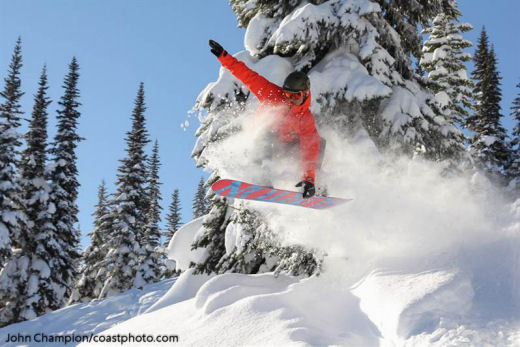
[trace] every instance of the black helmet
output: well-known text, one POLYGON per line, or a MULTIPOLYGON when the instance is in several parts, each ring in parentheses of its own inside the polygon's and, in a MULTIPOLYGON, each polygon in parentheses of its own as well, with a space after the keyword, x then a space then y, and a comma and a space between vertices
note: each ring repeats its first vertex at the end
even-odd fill
POLYGON ((283 89, 290 92, 297 92, 306 90, 310 89, 310 81, 308 77, 304 72, 296 71, 289 74, 286 78, 283 84, 283 89))

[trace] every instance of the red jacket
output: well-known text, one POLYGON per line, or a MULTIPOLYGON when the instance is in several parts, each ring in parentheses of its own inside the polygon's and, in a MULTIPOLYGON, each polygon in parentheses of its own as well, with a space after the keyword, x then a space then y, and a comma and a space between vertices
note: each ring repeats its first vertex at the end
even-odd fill
POLYGON ((302 105, 293 105, 283 94, 283 89, 275 84, 271 83, 266 79, 247 67, 243 62, 239 61, 228 53, 218 58, 222 65, 227 69, 249 89, 253 93, 256 95, 260 102, 259 114, 262 108, 271 107, 275 107, 279 110, 280 120, 273 125, 272 129, 277 135, 280 141, 285 142, 293 142, 299 140, 302 165, 304 169, 304 179, 311 178, 314 183, 320 148, 320 137, 316 129, 314 118, 309 109, 311 98, 310 93, 302 105))

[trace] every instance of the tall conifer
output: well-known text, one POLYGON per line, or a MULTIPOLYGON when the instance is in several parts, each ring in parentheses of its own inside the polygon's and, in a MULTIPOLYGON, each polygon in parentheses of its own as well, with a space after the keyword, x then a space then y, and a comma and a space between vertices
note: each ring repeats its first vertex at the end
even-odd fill
MULTIPOLYGON (((507 175, 510 182, 511 187, 516 190, 520 189, 520 90, 517 97, 515 98, 511 107, 511 115, 516 123, 513 129, 512 134, 512 140, 510 144, 511 148, 511 161, 507 169, 507 175)), ((520 89, 520 83, 516 87, 520 89)))
POLYGON ((161 233, 159 227, 161 208, 160 203, 161 199, 159 173, 160 163, 158 141, 156 140, 154 144, 148 167, 148 185, 146 191, 148 201, 148 205, 146 213, 146 224, 142 241, 141 246, 143 254, 141 255, 139 267, 134 284, 137 287, 141 287, 142 285, 155 282, 159 280, 162 270, 162 258, 159 250, 161 233))
POLYGON ((27 289, 28 303, 26 317, 38 316, 51 310, 55 310, 64 306, 72 288, 74 279, 77 274, 77 264, 80 256, 78 252, 79 241, 77 196, 79 188, 76 151, 78 144, 82 139, 77 133, 78 122, 81 114, 78 109, 81 104, 78 100, 80 95, 78 87, 79 73, 79 67, 75 56, 69 65, 69 70, 64 80, 64 93, 59 102, 57 131, 51 150, 53 163, 48 167, 47 174, 51 182, 49 200, 50 221, 44 224, 41 231, 35 235, 35 247, 34 252, 39 260, 32 262, 30 272, 29 285, 27 289))
POLYGON ((146 215, 146 220, 147 224, 145 228, 146 234, 149 236, 153 235, 153 243, 158 242, 160 235, 159 228, 159 224, 161 220, 160 216, 162 208, 160 205, 162 198, 160 190, 161 181, 160 183, 159 172, 160 167, 159 146, 157 139, 154 144, 148 166, 148 185, 146 189, 149 203, 146 215))
POLYGON ((35 98, 29 130, 25 135, 27 146, 22 155, 21 164, 21 174, 24 193, 25 207, 26 214, 30 222, 27 228, 33 233, 41 228, 42 224, 40 220, 48 209, 47 203, 49 190, 46 180, 45 173, 45 169, 47 161, 47 129, 48 113, 47 109, 51 102, 47 95, 48 88, 46 66, 42 71, 39 83, 39 88, 35 98))
POLYGON ((463 126, 468 115, 467 109, 472 106, 472 81, 467 77, 465 63, 471 59, 471 55, 462 51, 466 48, 471 47, 472 43, 462 38, 462 34, 472 29, 472 26, 468 24, 458 23, 458 17, 462 14, 458 11, 451 16, 442 12, 434 18, 431 27, 426 27, 422 32, 430 35, 423 45, 423 56, 420 62, 421 67, 428 72, 428 76, 432 82, 432 88, 443 112, 450 121, 463 126))
POLYGON ((24 300, 23 293, 25 289, 27 278, 27 258, 24 254, 24 250, 27 246, 29 234, 28 229, 31 225, 24 214, 25 204, 23 197, 23 180, 19 180, 19 165, 18 158, 21 135, 17 132, 21 122, 22 113, 20 99, 23 94, 21 90, 20 70, 22 66, 21 45, 21 39, 16 43, 5 82, 4 90, 0 94, 2 101, 0 105, 0 270, 0 326, 8 324, 22 320, 21 313, 24 308, 24 300))
POLYGON ((0 268, 11 255, 11 246, 17 248, 21 247, 20 243, 21 233, 25 219, 23 212, 22 191, 17 178, 18 172, 18 157, 20 149, 22 135, 17 131, 21 124, 21 116, 23 112, 20 104, 20 100, 24 93, 22 92, 20 74, 22 66, 21 39, 19 38, 16 43, 12 56, 7 75, 4 79, 4 88, 0 93, 0 268))
POLYGON ((106 262, 107 248, 106 241, 108 240, 113 226, 107 192, 104 180, 98 188, 98 201, 96 205, 96 209, 93 214, 94 218, 94 230, 89 234, 90 238, 90 244, 85 250, 82 255, 83 265, 77 281, 72 292, 69 303, 90 301, 99 297, 105 281, 107 268, 110 264, 106 262))
POLYGON ((146 222, 146 212, 149 204, 146 192, 147 176, 147 158, 145 154, 145 146, 149 142, 148 135, 145 125, 145 103, 144 84, 140 83, 132 115, 132 129, 127 133, 126 142, 126 157, 121 160, 116 183, 117 187, 113 203, 113 212, 114 226, 110 238, 107 242, 108 249, 107 260, 108 267, 107 272, 107 279, 100 295, 102 297, 109 296, 129 289, 133 286, 139 264, 139 258, 143 253, 141 248, 146 222))
POLYGON ((174 235, 181 225, 181 219, 182 221, 181 212, 181 207, 179 195, 179 190, 175 189, 172 195, 172 199, 171 203, 169 207, 169 211, 166 217, 167 223, 166 227, 167 229, 165 235, 165 240, 164 244, 166 248, 167 247, 171 239, 174 235))
POLYGON ((476 101, 474 114, 468 118, 468 128, 474 132, 473 136, 470 140, 470 149, 475 161, 477 167, 494 179, 502 181, 505 170, 510 160, 510 149, 506 142, 507 135, 505 130, 501 124, 501 119, 500 102, 502 97, 501 93, 500 84, 501 77, 497 69, 497 64, 495 52, 493 47, 489 48, 488 38, 484 27, 479 40, 474 58, 475 68, 473 72, 473 77, 475 81, 475 95, 476 101))
POLYGON ((54 233, 53 216, 54 205, 49 202, 50 187, 46 179, 45 168, 47 157, 47 109, 51 100, 46 96, 48 87, 47 82, 46 68, 44 67, 40 79, 38 91, 36 95, 29 130, 26 136, 27 146, 22 156, 21 167, 22 184, 24 192, 25 207, 29 222, 25 234, 25 241, 18 267, 27 277, 27 283, 19 293, 22 302, 20 319, 31 319, 57 307, 59 296, 48 289, 53 284, 48 271, 43 269, 51 269, 52 253, 58 249, 38 244, 40 240, 45 239, 46 235, 54 233), (22 271, 21 265, 24 264, 27 268, 22 271), (25 257, 26 261, 21 261, 25 257), (51 252, 47 252, 50 248, 51 252))
MULTIPOLYGON (((18 159, 21 134, 17 133, 21 122, 22 113, 20 102, 23 93, 21 89, 20 70, 22 66, 21 45, 21 39, 16 43, 5 82, 4 90, 0 94, 3 101, 0 105, 0 270, 0 326, 23 320, 23 313, 25 306, 25 294, 27 283, 28 263, 31 257, 26 255, 28 247, 34 243, 30 243, 32 224, 25 213, 26 202, 24 198, 25 180, 20 178, 20 167, 25 162, 18 159)), ((45 95, 45 88, 40 88, 38 95, 45 95)), ((34 125, 36 116, 34 112, 31 126, 34 125)))
POLYGON ((208 210, 208 202, 206 198, 206 190, 204 186, 204 179, 201 177, 198 184, 195 196, 194 197, 192 206, 193 212, 193 217, 194 219, 202 216, 206 214, 208 210))
POLYGON ((172 195, 172 200, 169 206, 168 213, 166 217, 167 224, 166 225, 166 230, 163 234, 164 240, 162 248, 164 263, 164 277, 169 278, 174 276, 178 274, 178 271, 176 271, 176 266, 174 261, 168 258, 167 250, 171 240, 181 225, 181 205, 179 195, 179 190, 175 189, 172 195))

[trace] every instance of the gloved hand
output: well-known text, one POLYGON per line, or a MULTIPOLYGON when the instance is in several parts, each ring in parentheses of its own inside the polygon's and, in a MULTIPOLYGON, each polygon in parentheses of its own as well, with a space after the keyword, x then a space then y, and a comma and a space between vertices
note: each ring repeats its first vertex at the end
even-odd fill
POLYGON ((310 179, 305 179, 301 181, 296 184, 296 187, 303 187, 303 198, 309 198, 315 195, 315 187, 314 183, 310 182, 311 180, 312 182, 312 178, 308 178, 310 179))
POLYGON ((211 48, 211 52, 218 58, 223 55, 224 56, 228 55, 227 54, 227 50, 226 52, 223 47, 220 44, 213 40, 209 40, 209 45, 211 48))

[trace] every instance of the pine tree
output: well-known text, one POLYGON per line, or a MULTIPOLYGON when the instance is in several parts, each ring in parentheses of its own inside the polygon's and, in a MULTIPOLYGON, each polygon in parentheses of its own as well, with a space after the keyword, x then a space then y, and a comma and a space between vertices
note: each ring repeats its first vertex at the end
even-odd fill
POLYGON ((160 185, 162 184, 159 179, 160 160, 159 155, 159 147, 157 139, 154 144, 148 166, 149 170, 148 177, 147 195, 149 200, 149 204, 146 217, 147 224, 145 229, 148 236, 153 235, 154 242, 158 242, 158 238, 160 237, 159 224, 161 220, 160 216, 162 208, 160 205, 162 198, 160 190, 160 185))
POLYGON ((19 102, 23 92, 21 91, 20 70, 22 66, 21 45, 21 39, 18 40, 15 46, 5 83, 4 89, 0 94, 4 101, 0 105, 0 229, 0 326, 19 321, 19 317, 23 304, 20 299, 18 291, 23 288, 25 280, 18 268, 20 264, 19 260, 22 256, 21 248, 25 243, 25 236, 23 232, 28 222, 23 221, 22 212, 23 204, 22 189, 17 178, 18 170, 17 156, 20 144, 20 136, 16 129, 21 125, 20 117, 23 113, 19 102))
POLYGON ((21 135, 17 132, 21 124, 22 113, 20 102, 23 93, 21 89, 20 71, 22 66, 21 45, 21 38, 16 43, 5 82, 4 90, 0 94, 3 101, 0 105, 0 327, 8 324, 22 320, 21 313, 24 308, 23 294, 27 280, 27 266, 28 258, 24 254, 24 250, 27 246, 30 235, 27 231, 30 225, 24 212, 25 208, 23 185, 18 172, 20 165, 18 158, 21 135))
POLYGON ((64 80, 64 93, 59 102, 60 108, 57 112, 58 128, 51 150, 53 157, 53 164, 46 169, 46 174, 51 182, 47 211, 51 214, 43 224, 38 233, 34 234, 34 239, 30 253, 32 254, 28 283, 26 290, 26 306, 22 316, 26 319, 30 319, 64 306, 69 295, 77 272, 79 233, 76 225, 78 221, 78 213, 77 200, 79 183, 77 179, 76 150, 78 144, 81 139, 77 133, 78 120, 80 116, 78 99, 80 95, 78 90, 79 66, 74 57, 69 66, 69 71, 64 80))
MULTIPOLYGON (((520 189, 520 91, 516 98, 515 98, 511 107, 511 113, 512 117, 516 122, 512 132, 512 136, 513 138, 510 144, 511 152, 511 161, 507 169, 507 177, 510 181, 510 187, 516 190, 520 189)), ((520 83, 516 85, 520 90, 520 83)))
MULTIPOLYGON (((229 269, 220 267, 221 261, 226 256, 225 241, 225 235, 224 231, 229 223, 227 214, 228 208, 228 204, 226 199, 211 193, 210 209, 202 225, 203 228, 200 233, 201 236, 192 244, 192 249, 203 248, 209 250, 207 258, 202 263, 194 264, 190 264, 195 268, 197 273, 205 273, 209 274, 215 272, 215 273, 224 272, 229 269)), ((218 176, 214 173, 208 180, 208 184, 212 184, 218 180, 218 176)))
POLYGON ((444 13, 437 15, 433 20, 433 26, 424 28, 423 33, 429 34, 429 38, 425 42, 423 46, 423 57, 420 62, 422 68, 429 73, 428 78, 433 81, 432 88, 444 114, 451 121, 462 127, 465 123, 468 113, 467 109, 472 106, 472 91, 473 83, 466 75, 466 68, 464 63, 471 59, 471 54, 462 52, 464 48, 472 47, 472 43, 462 38, 462 34, 472 29, 472 25, 458 23, 458 18, 461 14, 457 9, 457 13, 451 16, 444 13))
POLYGON ((179 195, 179 190, 175 189, 172 195, 172 199, 171 203, 169 207, 169 212, 166 217, 167 223, 167 230, 165 234, 165 239, 164 246, 167 247, 175 233, 180 227, 182 218, 181 215, 181 207, 179 195))
MULTIPOLYGON (((333 131, 341 138, 367 138, 383 153, 420 157, 439 162, 456 163, 465 153, 460 131, 444 116, 430 90, 425 88, 414 72, 411 56, 420 57, 421 39, 418 27, 442 12, 449 12, 456 8, 453 1, 402 0, 398 1, 378 0, 289 1, 273 0, 231 0, 230 4, 237 16, 240 26, 246 27, 245 50, 235 56, 271 81, 280 85, 287 74, 295 70, 306 72, 311 80, 312 109, 319 130, 325 128, 333 131)), ((210 193, 208 212, 192 248, 205 248, 208 257, 194 266, 199 272, 264 271, 281 266, 281 271, 305 275, 319 271, 321 260, 319 252, 301 247, 282 247, 269 227, 269 222, 259 213, 240 214, 244 207, 235 203, 234 210, 229 210, 227 200, 210 193), (236 244, 251 245, 230 250, 225 237, 236 228, 243 231, 255 229, 261 242, 256 243, 249 233, 243 232, 236 244)), ((223 71, 218 81, 209 84, 196 101, 195 108, 206 114, 196 134, 198 139, 192 153, 198 166, 213 172, 206 186, 217 180, 223 167, 211 159, 217 145, 239 131, 244 111, 254 108, 256 100, 246 87, 223 71)), ((249 206, 246 211, 255 212, 249 206)))
POLYGON ((160 191, 159 171, 160 163, 158 141, 156 140, 154 144, 151 157, 149 161, 148 185, 147 189, 148 207, 146 213, 146 224, 144 232, 144 236, 141 244, 144 253, 141 257, 138 271, 134 282, 134 286, 141 287, 145 284, 156 282, 159 280, 163 267, 161 253, 159 248, 161 232, 159 226, 161 209, 160 202, 162 199, 160 191))
POLYGON ((110 235, 113 225, 105 183, 104 180, 98 189, 98 201, 95 212, 93 213, 94 219, 94 230, 89 234, 90 238, 90 244, 85 250, 82 255, 83 265, 69 300, 69 304, 77 302, 86 302, 98 298, 100 294, 106 279, 106 269, 109 265, 106 261, 107 249, 106 242, 110 235))
POLYGON ((0 268, 4 266, 5 262, 11 255, 11 247, 20 248, 21 231, 25 222, 25 217, 23 213, 22 190, 17 179, 18 172, 18 157, 22 134, 18 133, 18 129, 21 125, 21 116, 23 112, 19 101, 24 94, 21 89, 20 71, 22 67, 21 42, 20 37, 16 43, 7 74, 4 80, 5 84, 4 89, 0 93, 1 102, 0 107, 0 268))
POLYGON ((206 214, 208 210, 208 203, 206 197, 206 191, 204 187, 204 179, 201 177, 198 184, 196 193, 194 198, 193 201, 192 207, 193 211, 193 217, 194 219, 202 216, 206 214))
POLYGON ((181 207, 179 195, 179 190, 175 189, 172 195, 172 199, 166 219, 167 223, 166 228, 166 232, 162 235, 164 236, 164 240, 162 248, 162 254, 164 261, 165 268, 163 274, 165 278, 169 278, 174 276, 178 274, 175 268, 175 262, 167 257, 167 250, 171 240, 181 225, 181 207))
POLYGON ((34 234, 39 231, 44 223, 48 222, 47 218, 49 186, 46 181, 45 170, 47 159, 47 136, 48 107, 51 102, 47 95, 48 88, 46 67, 44 65, 40 78, 38 91, 35 97, 34 105, 32 113, 32 119, 25 137, 27 146, 23 153, 20 165, 21 169, 22 184, 24 193, 25 211, 29 221, 27 231, 34 234))
POLYGON ((495 52, 493 47, 489 48, 487 34, 483 28, 474 58, 475 65, 475 69, 473 73, 473 77, 476 82, 475 92, 476 102, 474 114, 468 118, 468 128, 474 132, 473 136, 470 140, 470 150, 475 160, 476 167, 486 173, 494 180, 502 181, 505 173, 505 169, 509 162, 511 157, 510 149, 506 142, 507 135, 506 131, 501 124, 500 101, 501 101, 500 76, 497 70, 497 64, 495 52))
POLYGON ((147 160, 145 153, 145 147, 148 142, 148 134, 145 125, 145 118, 144 113, 146 109, 144 95, 144 84, 140 83, 132 115, 132 129, 127 133, 126 142, 127 146, 126 151, 127 155, 121 162, 118 172, 118 177, 116 182, 117 188, 113 203, 113 211, 114 227, 107 245, 109 249, 107 253, 107 263, 111 265, 107 272, 107 279, 99 297, 106 297, 129 289, 133 286, 139 264, 139 258, 143 253, 141 248, 146 222, 146 213, 148 205, 148 200, 146 192, 147 174, 146 168, 147 160))
POLYGON ((52 224, 52 211, 54 207, 49 201, 50 188, 46 179, 45 168, 47 160, 47 124, 48 114, 47 109, 51 102, 47 96, 48 89, 46 67, 44 67, 40 78, 38 91, 36 95, 32 115, 32 119, 26 137, 27 146, 22 156, 21 165, 21 180, 24 193, 25 211, 28 218, 27 227, 24 232, 24 243, 18 261, 18 271, 26 275, 25 282, 31 285, 18 285, 19 292, 18 297, 20 312, 19 320, 33 318, 50 310, 45 304, 49 303, 45 294, 46 289, 53 284, 49 279, 49 274, 42 269, 51 268, 48 261, 53 256, 44 251, 44 246, 38 244, 43 235, 54 232, 52 224), (38 298, 43 298, 40 303, 36 302, 38 298))
POLYGON ((467 129, 476 129, 481 119, 480 115, 477 110, 479 109, 485 87, 485 81, 486 83, 485 74, 489 53, 489 39, 485 27, 483 27, 480 34, 477 44, 477 47, 473 57, 474 69, 471 74, 474 82, 474 88, 473 92, 475 100, 475 112, 467 118, 466 125, 467 129))

